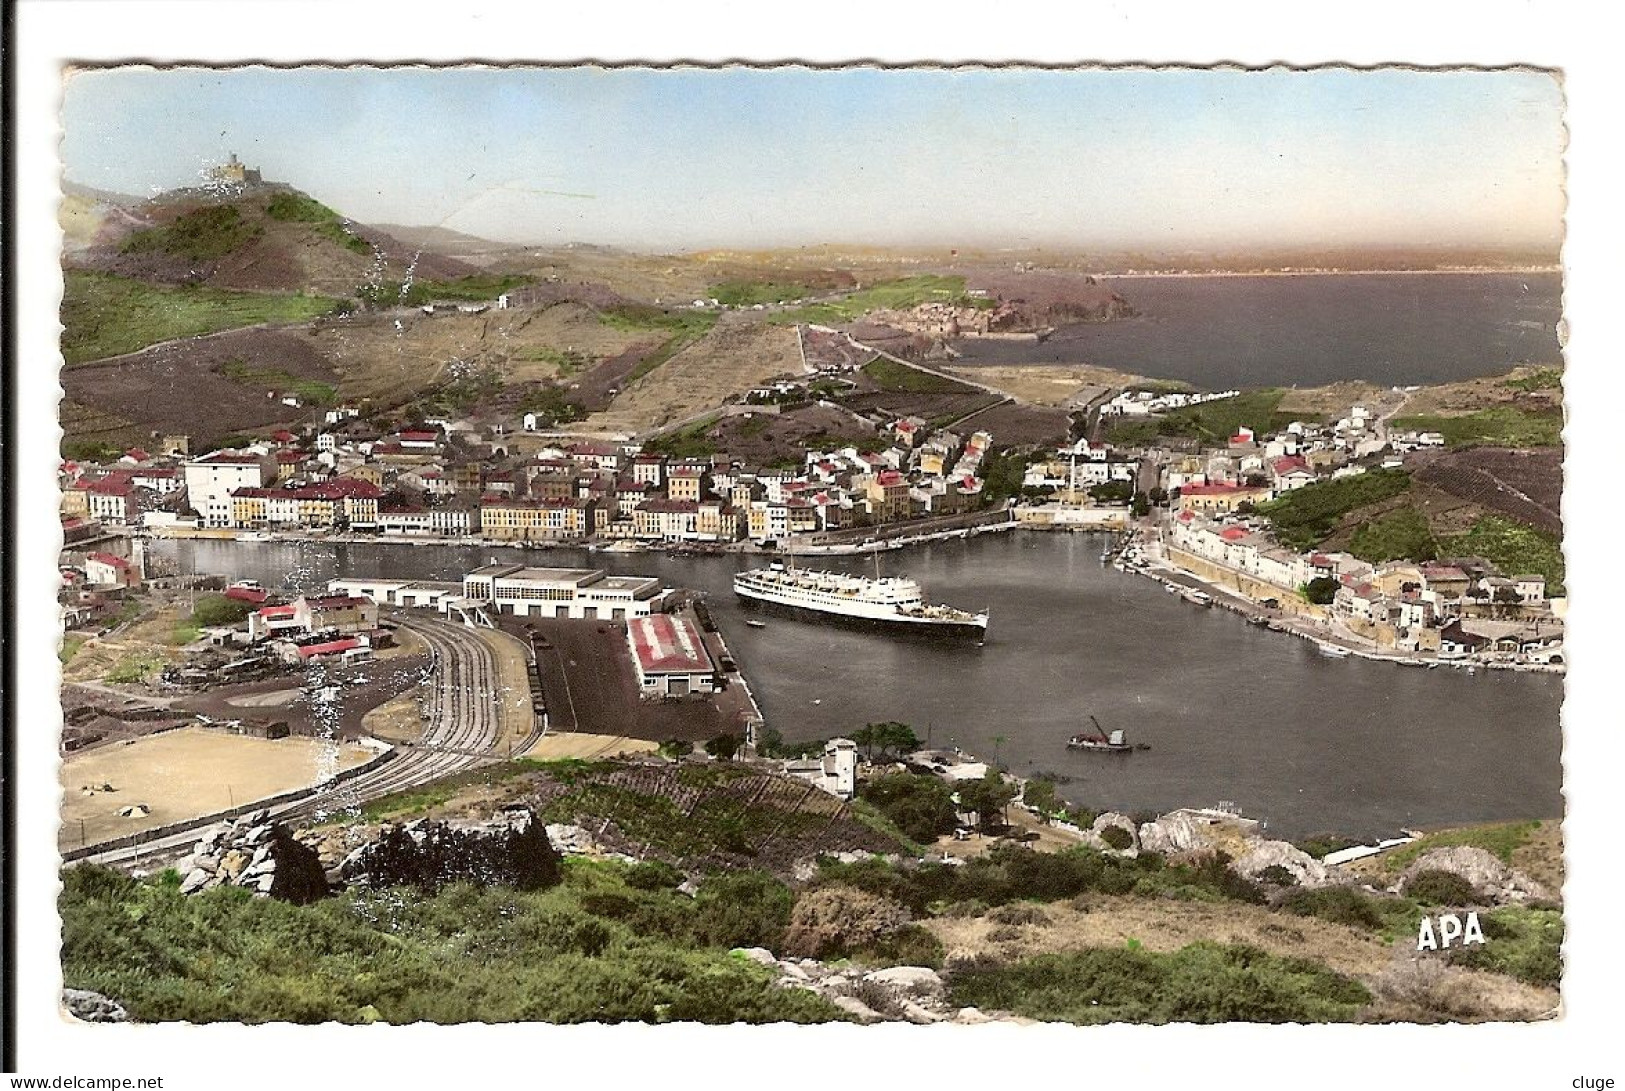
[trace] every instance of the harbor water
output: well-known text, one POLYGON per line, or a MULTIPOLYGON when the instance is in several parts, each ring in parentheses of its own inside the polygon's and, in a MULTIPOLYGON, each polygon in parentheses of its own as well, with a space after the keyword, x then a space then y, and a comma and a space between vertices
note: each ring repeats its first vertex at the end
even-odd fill
MULTIPOLYGON (((1194 606, 1144 578, 1102 566, 1099 535, 1020 532, 918 546, 879 558, 881 573, 919 578, 929 600, 992 614, 986 642, 939 642, 774 616, 760 629, 743 623, 761 614, 735 600, 731 575, 764 562, 751 557, 537 551, 431 545, 163 540, 151 547, 186 571, 256 579, 272 589, 311 590, 340 575, 452 580, 490 559, 658 576, 664 583, 703 591, 770 724, 791 740, 837 735, 870 721, 902 720, 932 743, 999 760, 1016 774, 1058 773, 1063 797, 1088 806, 1133 812, 1230 801, 1283 837, 1330 831, 1375 837, 1408 828, 1561 815, 1561 676, 1417 669, 1355 658, 1328 660, 1310 642, 1249 625, 1236 614, 1194 606), (1093 717, 1152 749, 1124 755, 1078 753, 1064 745, 1093 717)), ((873 575, 874 557, 821 558, 819 567, 873 575)))

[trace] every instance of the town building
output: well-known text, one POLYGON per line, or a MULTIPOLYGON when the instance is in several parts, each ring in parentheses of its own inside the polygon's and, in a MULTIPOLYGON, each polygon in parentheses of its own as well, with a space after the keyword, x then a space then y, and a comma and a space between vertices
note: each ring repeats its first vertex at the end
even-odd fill
POLYGON ((277 469, 274 457, 269 454, 251 451, 219 450, 184 463, 183 468, 188 499, 191 507, 208 527, 227 527, 233 524, 233 493, 240 489, 266 488, 276 480, 277 469))

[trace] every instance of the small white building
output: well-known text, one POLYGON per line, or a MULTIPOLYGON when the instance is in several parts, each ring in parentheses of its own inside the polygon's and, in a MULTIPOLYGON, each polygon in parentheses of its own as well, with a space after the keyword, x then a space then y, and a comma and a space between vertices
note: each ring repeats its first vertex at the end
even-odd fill
POLYGON ((857 746, 852 740, 836 738, 826 742, 822 757, 785 761, 783 768, 784 774, 807 781, 819 789, 844 800, 851 799, 855 793, 857 758, 857 746))

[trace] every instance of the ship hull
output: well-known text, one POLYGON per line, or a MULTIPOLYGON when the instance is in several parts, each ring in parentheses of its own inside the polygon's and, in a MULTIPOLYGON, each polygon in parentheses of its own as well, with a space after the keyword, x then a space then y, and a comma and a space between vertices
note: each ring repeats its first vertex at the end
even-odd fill
POLYGON ((928 639, 983 642, 987 626, 971 622, 912 618, 895 613, 888 615, 877 612, 872 614, 855 613, 780 599, 755 590, 735 586, 735 594, 742 602, 783 616, 832 624, 855 629, 911 635, 928 639))

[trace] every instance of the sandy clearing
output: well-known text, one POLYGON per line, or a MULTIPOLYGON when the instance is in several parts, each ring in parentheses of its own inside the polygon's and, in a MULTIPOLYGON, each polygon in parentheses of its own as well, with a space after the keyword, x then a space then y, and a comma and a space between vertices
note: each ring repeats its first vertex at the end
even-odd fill
POLYGON ((341 746, 308 737, 267 740, 190 727, 147 737, 122 745, 99 747, 65 759, 58 778, 64 794, 59 846, 67 848, 111 838, 209 814, 308 785, 367 760, 372 752, 357 746, 341 746), (139 804, 151 809, 144 818, 120 818, 119 809, 139 804), (85 793, 82 786, 111 784, 116 791, 85 793))
POLYGON ((1044 406, 1063 406, 1085 387, 1119 388, 1146 380, 1142 376, 1091 365, 1059 364, 1037 365, 951 366, 942 368, 948 374, 996 388, 1032 404, 1044 406))

